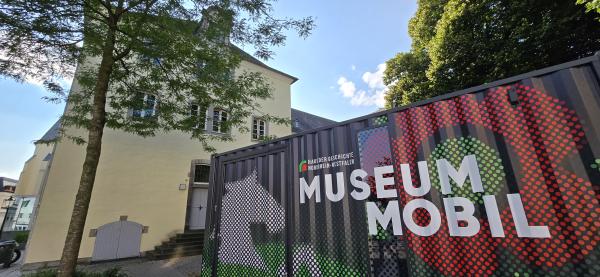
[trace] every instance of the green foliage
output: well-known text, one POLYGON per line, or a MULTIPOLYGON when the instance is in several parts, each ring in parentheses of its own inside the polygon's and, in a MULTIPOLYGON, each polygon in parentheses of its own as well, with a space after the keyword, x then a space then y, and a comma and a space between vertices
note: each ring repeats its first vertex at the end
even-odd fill
POLYGON ((584 4, 587 12, 594 11, 598 13, 600 13, 600 0, 577 0, 577 4, 584 4))
MULTIPOLYGON (((409 33, 414 42, 409 53, 400 53, 388 61, 384 79, 390 90, 386 98, 387 106, 402 105, 461 89, 482 84, 548 66, 591 55, 600 49, 600 22, 596 21, 596 16, 585 12, 586 8, 571 1, 532 0, 528 1, 490 0, 473 1, 451 0, 418 0, 419 8, 409 24, 409 33)), ((595 0, 589 2, 600 2, 595 0)))
POLYGON ((28 238, 29 232, 30 231, 20 231, 15 234, 15 239, 14 239, 17 243, 21 244, 26 243, 28 238))
MULTIPOLYGON (((68 109, 62 119, 62 127, 73 126, 89 129, 94 108, 93 96, 98 93, 100 75, 108 78, 108 94, 106 98, 106 126, 143 136, 153 136, 160 132, 177 131, 186 132, 210 149, 208 142, 212 140, 231 140, 230 136, 216 135, 195 127, 205 120, 205 116, 190 115, 190 104, 219 107, 229 112, 224 129, 243 128, 248 116, 261 111, 257 100, 270 98, 272 89, 265 77, 256 72, 234 72, 242 60, 242 52, 230 42, 256 49, 255 55, 266 60, 274 54, 269 47, 284 45, 287 30, 294 30, 302 37, 308 36, 314 24, 311 17, 297 19, 277 18, 272 15, 272 0, 134 0, 126 1, 92 0, 77 1, 65 0, 0 0, 0 74, 21 81, 31 79, 43 81, 49 91, 55 93, 47 99, 53 101, 69 100, 68 109), (148 108, 148 103, 143 100, 145 94, 153 94, 158 100, 156 113, 151 116, 133 116, 132 111, 148 108), (68 94, 60 84, 61 80, 75 76, 74 89, 68 94), (110 67, 109 71, 100 71, 101 59, 110 67)), ((277 123, 286 123, 288 119, 271 116, 270 121, 277 123)), ((82 137, 70 136, 78 143, 84 142, 82 137)))
MULTIPOLYGON (((125 277, 129 276, 118 268, 113 268, 102 272, 88 272, 77 270, 73 277, 125 277)), ((57 270, 46 270, 42 270, 34 273, 29 274, 25 274, 24 277, 57 277, 57 270)))

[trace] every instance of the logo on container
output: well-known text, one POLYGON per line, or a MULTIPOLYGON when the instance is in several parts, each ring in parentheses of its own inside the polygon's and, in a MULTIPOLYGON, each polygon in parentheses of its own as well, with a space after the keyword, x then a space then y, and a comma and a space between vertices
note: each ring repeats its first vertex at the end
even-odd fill
POLYGON ((298 172, 303 173, 301 172, 306 172, 308 169, 308 165, 307 160, 303 160, 299 163, 298 168, 298 172))

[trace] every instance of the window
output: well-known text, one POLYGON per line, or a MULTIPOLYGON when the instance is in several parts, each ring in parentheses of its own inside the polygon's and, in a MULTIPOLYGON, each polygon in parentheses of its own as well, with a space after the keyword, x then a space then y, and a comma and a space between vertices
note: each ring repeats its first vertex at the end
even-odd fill
POLYGON ((195 104, 191 104, 190 107, 190 115, 193 117, 198 117, 198 122, 196 126, 195 127, 199 129, 205 130, 206 128, 206 118, 207 110, 206 106, 203 106, 195 104))
POLYGON ((23 201, 22 207, 27 207, 30 201, 31 200, 27 200, 23 201))
POLYGON ((148 94, 144 94, 142 101, 143 101, 143 108, 141 109, 137 109, 132 112, 133 117, 146 118, 150 118, 155 116, 156 115, 157 105, 158 104, 157 97, 154 95, 148 94))
POLYGON ((266 122, 263 120, 258 118, 254 118, 253 120, 252 131, 252 139, 257 140, 264 138, 267 135, 266 130, 266 122))
POLYGON ((228 118, 228 114, 227 112, 220 109, 215 108, 213 111, 213 115, 212 130, 215 132, 221 133, 225 133, 228 131, 224 125, 228 118))
POLYGON ((196 164, 194 168, 194 183, 208 183, 209 181, 209 177, 210 167, 209 165, 201 164, 196 164))

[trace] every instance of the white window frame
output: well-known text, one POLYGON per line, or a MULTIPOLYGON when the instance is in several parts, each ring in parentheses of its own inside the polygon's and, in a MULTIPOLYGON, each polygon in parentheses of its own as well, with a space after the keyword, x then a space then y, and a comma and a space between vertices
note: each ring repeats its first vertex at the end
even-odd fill
MULTIPOLYGON (((201 116, 201 112, 203 108, 201 105, 197 104, 192 102, 191 104, 190 102, 190 115, 193 116, 197 116, 197 117, 201 116), (196 108, 194 112, 193 106, 196 106, 196 108), (195 111, 195 115, 194 113, 195 111)), ((208 108, 204 108, 204 126, 202 129, 200 125, 201 123, 202 122, 198 122, 194 128, 205 130, 208 130, 208 118, 209 110, 211 110, 207 107, 208 108)))
POLYGON ((207 166, 209 169, 210 171, 210 164, 206 162, 202 161, 203 162, 193 162, 193 169, 194 171, 191 177, 192 178, 192 182, 193 187, 204 187, 208 188, 209 184, 209 182, 196 182, 195 178, 196 172, 196 166, 207 166))
POLYGON ((252 140, 260 140, 268 136, 268 124, 263 118, 257 117, 253 117, 252 120, 251 132, 251 136, 252 140), (263 126, 262 135, 261 132, 260 127, 261 122, 263 126))
POLYGON ((222 126, 220 126, 221 121, 225 121, 229 120, 229 112, 223 109, 215 107, 211 111, 212 117, 210 130, 215 133, 224 134, 228 134, 229 130, 222 130, 222 126), (219 111, 218 118, 215 118, 215 113, 219 111), (223 120, 223 113, 226 113, 225 120, 223 120))
POLYGON ((158 96, 153 94, 149 94, 145 93, 143 99, 143 105, 142 109, 138 110, 134 109, 133 111, 132 109, 132 117, 137 118, 151 118, 155 116, 156 116, 156 112, 158 107, 158 96), (150 96, 154 97, 154 103, 152 109, 146 109, 146 104, 150 96), (140 114, 135 114, 138 113, 140 114))

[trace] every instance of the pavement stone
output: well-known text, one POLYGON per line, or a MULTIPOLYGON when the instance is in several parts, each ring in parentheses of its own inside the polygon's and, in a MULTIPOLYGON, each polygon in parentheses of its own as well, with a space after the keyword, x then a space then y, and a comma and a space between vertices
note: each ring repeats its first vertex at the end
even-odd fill
MULTIPOLYGON (((85 271, 98 272, 117 267, 121 268, 123 272, 127 273, 131 277, 183 277, 198 276, 201 269, 201 255, 164 260, 160 260, 134 259, 109 262, 96 263, 87 265, 81 265, 77 267, 85 271)), ((0 269, 0 277, 18 277, 30 272, 21 272, 21 264, 15 264, 8 269, 0 269)))

